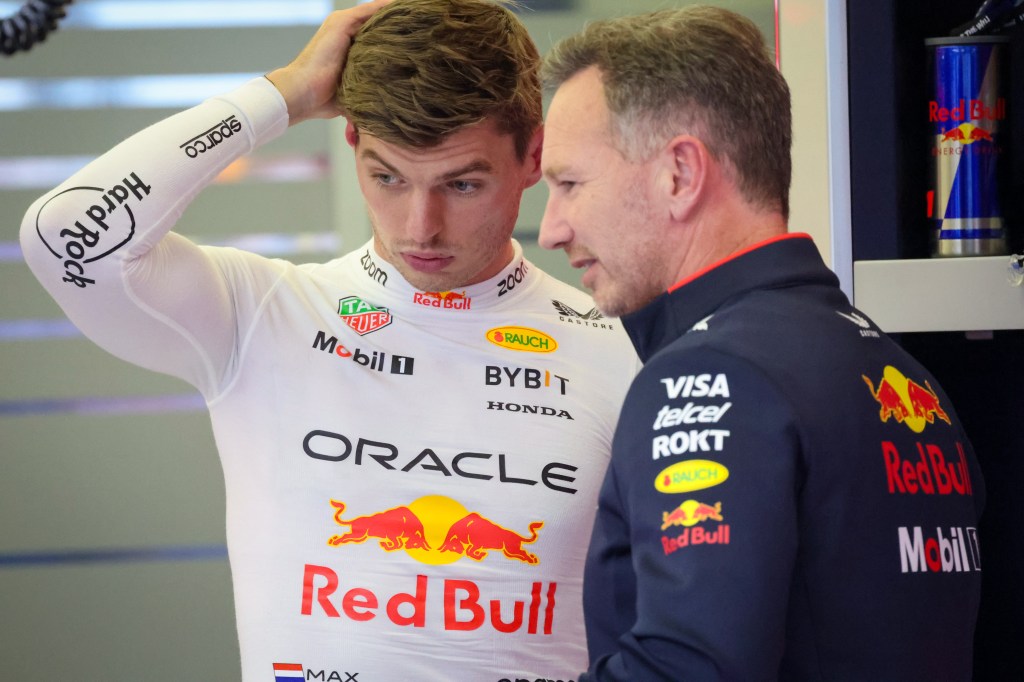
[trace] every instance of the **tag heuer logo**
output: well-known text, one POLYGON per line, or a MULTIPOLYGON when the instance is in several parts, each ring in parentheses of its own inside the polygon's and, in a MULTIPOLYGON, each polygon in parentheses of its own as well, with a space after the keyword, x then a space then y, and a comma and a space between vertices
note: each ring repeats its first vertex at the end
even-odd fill
POLYGON ((393 318, 387 308, 378 308, 355 296, 340 299, 338 314, 344 322, 361 336, 378 330, 391 324, 393 318))
POLYGON ((553 306, 558 310, 559 314, 568 317, 577 318, 587 320, 598 320, 603 318, 603 316, 596 307, 584 313, 580 313, 569 306, 557 300, 551 300, 553 306))

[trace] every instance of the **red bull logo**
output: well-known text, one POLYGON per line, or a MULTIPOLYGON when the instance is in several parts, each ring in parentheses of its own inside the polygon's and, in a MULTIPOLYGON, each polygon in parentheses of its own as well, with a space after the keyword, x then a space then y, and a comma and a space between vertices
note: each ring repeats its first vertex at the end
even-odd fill
POLYGON ((538 536, 537 531, 545 525, 541 521, 529 523, 529 536, 522 536, 489 520, 474 512, 464 517, 451 526, 439 551, 462 554, 476 561, 481 561, 487 557, 488 550, 500 550, 505 557, 536 565, 539 561, 537 556, 523 549, 522 545, 535 542, 538 536))
POLYGON ((940 141, 944 142, 949 141, 962 141, 966 140, 963 130, 958 126, 942 134, 940 141))
POLYGON ((348 543, 362 543, 371 538, 377 538, 382 549, 389 552, 401 549, 429 548, 425 538, 423 524, 408 507, 398 507, 381 512, 348 520, 341 519, 346 504, 332 499, 330 504, 337 509, 333 519, 338 525, 351 527, 349 532, 342 535, 333 535, 327 543, 334 547, 348 543))
POLYGON ((673 536, 662 536, 661 540, 663 551, 666 556, 687 547, 706 545, 729 545, 731 528, 728 524, 721 524, 712 530, 696 525, 708 521, 723 521, 721 501, 712 506, 689 498, 670 512, 663 512, 661 530, 664 531, 676 526, 684 526, 683 532, 673 536))
POLYGON ((933 155, 959 154, 962 147, 981 141, 994 142, 992 135, 992 130, 977 126, 972 123, 966 122, 943 132, 939 136, 939 145, 933 149, 933 155))
POLYGON ((387 308, 378 308, 356 296, 350 296, 339 300, 338 315, 348 326, 361 336, 378 330, 391 324, 392 317, 387 308))
POLYGON ((331 536, 327 543, 333 547, 375 540, 383 551, 392 552, 402 549, 414 559, 422 563, 438 565, 452 563, 464 557, 480 563, 492 553, 531 565, 539 564, 539 557, 523 547, 537 541, 539 532, 544 526, 544 521, 535 521, 528 524, 527 534, 523 535, 501 525, 476 512, 470 512, 457 501, 441 496, 425 496, 407 505, 348 519, 342 519, 346 507, 343 502, 331 499, 330 504, 335 508, 334 521, 339 525, 348 527, 348 532, 331 536))
POLYGON ((899 423, 903 423, 916 433, 922 433, 926 425, 934 424, 937 418, 951 425, 951 419, 941 406, 937 395, 926 379, 924 386, 906 377, 898 370, 891 366, 886 366, 883 371, 883 376, 876 389, 870 378, 862 374, 872 396, 880 406, 879 416, 882 422, 886 422, 891 418, 899 423))
POLYGON ((974 127, 970 132, 968 136, 968 143, 974 142, 980 140, 985 140, 991 142, 993 141, 991 132, 982 128, 974 127))
POLYGON ((306 564, 304 568, 300 614, 304 616, 332 619, 346 618, 360 623, 384 618, 397 627, 426 628, 429 614, 440 612, 439 626, 448 631, 472 632, 486 627, 503 634, 522 633, 536 635, 552 635, 554 628, 557 582, 533 581, 518 599, 507 593, 507 588, 501 588, 500 598, 488 598, 475 580, 449 578, 440 580, 420 574, 415 577, 415 585, 411 591, 383 594, 368 587, 354 586, 339 594, 342 586, 340 573, 326 566, 306 564), (440 601, 429 596, 438 590, 442 593, 440 601))
POLYGON ((929 122, 967 121, 1000 121, 1006 119, 1006 99, 1000 96, 992 107, 984 99, 960 99, 956 106, 948 107, 940 106, 938 102, 934 100, 929 101, 929 122))
POLYGON ((884 441, 882 447, 889 494, 953 495, 973 495, 973 488, 965 452, 962 443, 956 442, 957 455, 955 459, 947 457, 938 445, 917 443, 917 458, 902 457, 895 443, 884 441))
POLYGON ((470 310, 472 299, 463 292, 446 291, 444 292, 416 292, 413 297, 413 302, 424 306, 449 310, 470 310))
POLYGON ((663 512, 663 521, 661 527, 662 532, 673 526, 681 526, 690 527, 707 520, 724 521, 721 512, 721 501, 711 506, 689 498, 670 512, 663 512))

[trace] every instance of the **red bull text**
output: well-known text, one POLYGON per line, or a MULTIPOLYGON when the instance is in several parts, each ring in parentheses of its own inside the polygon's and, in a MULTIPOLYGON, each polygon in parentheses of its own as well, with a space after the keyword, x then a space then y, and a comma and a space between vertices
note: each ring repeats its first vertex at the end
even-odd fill
POLYGON ((682 532, 671 536, 662 535, 661 540, 664 554, 669 555, 685 547, 704 545, 727 545, 730 541, 730 525, 720 524, 712 529, 696 525, 711 521, 724 522, 721 502, 710 505, 690 498, 671 511, 662 513, 661 531, 666 531, 675 526, 684 526, 682 532))
POLYGON ((445 291, 447 292, 416 292, 413 296, 413 302, 423 306, 451 310, 470 310, 472 299, 463 292, 445 291))
POLYGON ((952 495, 973 496, 973 487, 962 443, 956 442, 957 454, 956 459, 949 459, 938 445, 917 443, 917 458, 903 458, 895 444, 889 441, 883 441, 882 448, 889 494, 928 495, 952 495))
POLYGON ((1003 94, 1006 36, 930 38, 924 42, 930 51, 932 92, 928 107, 928 123, 931 136, 931 174, 927 199, 927 217, 931 225, 930 236, 933 256, 983 256, 1004 254, 1007 247, 1000 201, 1004 129, 1007 117, 1007 101, 1003 94))
POLYGON ((486 627, 502 633, 512 633, 524 631, 528 634, 552 635, 558 583, 537 581, 530 584, 528 593, 518 598, 487 598, 476 581, 467 579, 432 579, 425 575, 416 575, 413 591, 381 596, 369 588, 356 586, 339 593, 341 586, 339 574, 329 567, 306 563, 304 568, 300 614, 304 616, 322 615, 328 618, 345 618, 363 623, 382 616, 396 626, 424 628, 428 618, 428 594, 440 588, 442 594, 440 621, 446 631, 474 631, 486 627))

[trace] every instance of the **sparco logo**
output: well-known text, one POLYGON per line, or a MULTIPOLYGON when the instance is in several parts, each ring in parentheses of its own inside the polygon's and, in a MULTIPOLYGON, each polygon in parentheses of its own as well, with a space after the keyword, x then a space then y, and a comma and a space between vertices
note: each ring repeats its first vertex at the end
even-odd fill
POLYGON ((574 420, 572 416, 565 410, 558 410, 544 406, 495 401, 488 401, 487 409, 492 410, 526 414, 539 414, 545 416, 553 416, 570 420, 574 420))
POLYGON ((899 527, 898 532, 901 566, 901 573, 932 572, 962 572, 981 571, 980 556, 976 529, 972 527, 963 528, 949 527, 947 536, 941 527, 936 527, 934 535, 925 538, 924 530, 920 527, 899 527))
POLYGON ((185 152, 188 157, 194 158, 212 149, 228 138, 232 137, 234 133, 241 131, 242 127, 239 121, 233 115, 216 124, 207 130, 179 145, 185 152))
POLYGON ((364 270, 370 278, 374 280, 383 286, 387 287, 388 274, 375 263, 371 256, 368 249, 361 258, 360 262, 364 270))
POLYGON ((129 242, 134 236, 136 221, 131 206, 133 202, 141 202, 150 195, 151 189, 134 172, 109 189, 94 187, 74 187, 58 193, 45 202, 37 214, 36 229, 41 241, 54 256, 62 260, 65 269, 63 281, 84 288, 96 281, 86 276, 87 265, 105 257, 129 242), (65 226, 77 215, 79 219, 75 220, 73 228, 65 226))
MULTIPOLYGON (((318 331, 312 347, 324 352, 334 354, 343 359, 350 359, 360 365, 382 373, 387 365, 387 354, 381 351, 371 351, 369 355, 358 348, 350 350, 339 343, 337 337, 329 336, 323 331, 318 331)), ((413 375, 415 358, 407 356, 391 355, 389 370, 391 374, 405 375, 413 375)))
POLYGON ((485 369, 485 385, 494 386, 507 384, 510 388, 518 388, 535 389, 552 388, 562 395, 566 394, 568 379, 551 373, 550 371, 531 368, 495 366, 488 365, 485 369))
POLYGON ((453 455, 438 454, 433 448, 424 448, 410 458, 408 451, 401 453, 395 444, 356 437, 355 441, 342 434, 324 430, 312 430, 303 438, 302 450, 310 458, 330 462, 347 462, 353 466, 362 466, 371 460, 386 470, 417 473, 432 472, 448 477, 454 475, 465 478, 533 486, 539 482, 553 491, 575 494, 577 489, 559 485, 559 481, 571 484, 576 480, 571 473, 579 470, 576 466, 558 462, 544 464, 536 478, 514 476, 509 472, 505 453, 494 454, 481 452, 460 452, 453 455))

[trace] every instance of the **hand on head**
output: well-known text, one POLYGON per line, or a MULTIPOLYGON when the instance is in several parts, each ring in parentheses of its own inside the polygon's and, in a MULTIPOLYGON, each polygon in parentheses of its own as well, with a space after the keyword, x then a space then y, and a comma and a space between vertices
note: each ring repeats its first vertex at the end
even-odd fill
POLYGON ((335 101, 335 95, 348 51, 357 32, 374 13, 393 0, 374 0, 349 9, 332 12, 325 20, 311 40, 290 64, 269 73, 267 77, 281 93, 287 103, 290 126, 311 118, 334 118, 342 113, 335 101))

